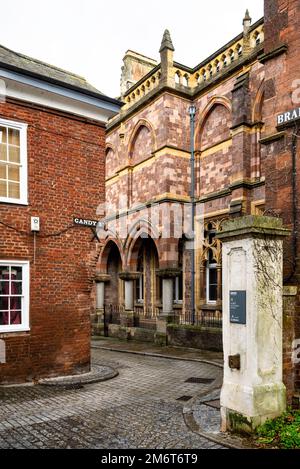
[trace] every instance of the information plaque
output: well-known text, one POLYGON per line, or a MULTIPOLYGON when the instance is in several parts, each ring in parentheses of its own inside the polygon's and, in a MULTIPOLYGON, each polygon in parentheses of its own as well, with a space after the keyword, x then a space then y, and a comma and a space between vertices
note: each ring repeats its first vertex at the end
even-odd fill
POLYGON ((246 291, 230 291, 230 322, 232 323, 245 325, 246 323, 246 291))

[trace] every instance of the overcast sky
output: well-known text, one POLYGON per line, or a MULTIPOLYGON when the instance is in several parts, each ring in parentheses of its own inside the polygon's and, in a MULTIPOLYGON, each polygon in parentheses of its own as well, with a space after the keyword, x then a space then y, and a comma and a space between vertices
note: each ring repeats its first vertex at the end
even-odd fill
POLYGON ((254 22, 263 16, 263 0, 212 0, 208 1, 192 0, 26 0, 14 0, 10 2, 0 0, 1 10, 0 44, 17 51, 82 75, 102 92, 113 97, 118 96, 122 59, 127 49, 132 49, 155 59, 159 59, 159 49, 164 29, 170 29, 175 49, 175 60, 186 65, 193 67, 242 31, 242 20, 247 6, 254 22))

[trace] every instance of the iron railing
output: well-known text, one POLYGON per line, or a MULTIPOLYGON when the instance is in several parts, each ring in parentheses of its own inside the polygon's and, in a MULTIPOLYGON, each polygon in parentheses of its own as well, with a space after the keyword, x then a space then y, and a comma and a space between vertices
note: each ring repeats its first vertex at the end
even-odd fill
POLYGON ((122 305, 108 304, 104 306, 104 322, 108 324, 112 324, 119 325, 121 324, 121 316, 124 312, 124 306, 122 305))
POLYGON ((210 328, 222 328, 222 314, 220 311, 210 310, 200 310, 192 314, 192 311, 183 311, 179 317, 179 324, 184 325, 192 325, 205 327, 210 328))
POLYGON ((158 307, 147 307, 140 305, 142 306, 136 306, 134 309, 134 326, 136 327, 153 330, 156 330, 156 320, 159 314, 160 310, 158 307))

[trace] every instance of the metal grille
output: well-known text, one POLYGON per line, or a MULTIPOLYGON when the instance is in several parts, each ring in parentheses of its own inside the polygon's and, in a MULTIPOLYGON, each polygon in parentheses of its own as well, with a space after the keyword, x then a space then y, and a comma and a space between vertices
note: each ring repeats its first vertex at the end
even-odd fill
POLYGON ((105 305, 104 310, 104 322, 107 324, 113 324, 120 325, 121 321, 121 315, 124 311, 124 306, 120 305, 116 305, 110 304, 109 305, 105 305))
POLYGON ((191 311, 186 311, 182 313, 179 319, 181 325, 192 325, 205 327, 210 328, 217 328, 222 329, 222 315, 220 311, 210 310, 202 310, 200 311, 196 311, 194 317, 191 311))
POLYGON ((135 307, 134 312, 135 312, 134 319, 134 326, 137 327, 145 329, 156 330, 156 321, 157 317, 159 314, 159 308, 153 307, 147 307, 141 306, 139 307, 135 307))
POLYGON ((207 384, 211 384, 214 380, 214 379, 198 377, 191 377, 184 382, 189 383, 207 384))

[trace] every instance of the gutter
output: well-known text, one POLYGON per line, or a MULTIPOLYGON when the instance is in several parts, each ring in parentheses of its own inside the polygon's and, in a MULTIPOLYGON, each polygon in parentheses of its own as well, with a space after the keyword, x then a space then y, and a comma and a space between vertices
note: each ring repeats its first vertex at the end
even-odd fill
POLYGON ((20 75, 26 76, 61 87, 79 93, 101 100, 119 107, 123 107, 124 103, 116 99, 106 96, 106 95, 89 90, 49 77, 14 66, 0 61, 0 68, 2 68, 16 73, 20 75))

